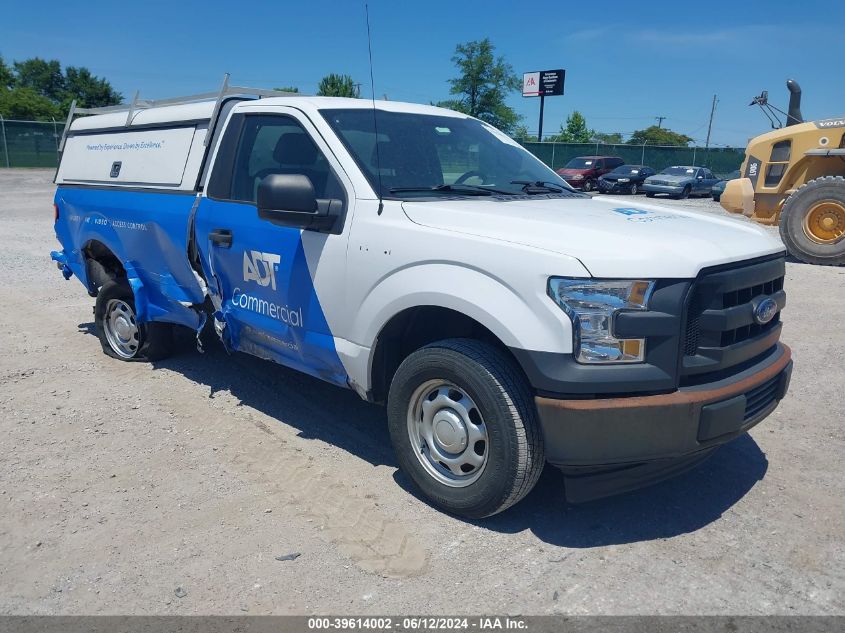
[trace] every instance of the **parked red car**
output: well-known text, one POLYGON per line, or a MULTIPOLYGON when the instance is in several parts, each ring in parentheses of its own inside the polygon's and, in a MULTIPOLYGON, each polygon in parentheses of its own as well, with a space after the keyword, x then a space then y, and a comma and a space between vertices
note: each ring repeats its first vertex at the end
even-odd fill
POLYGON ((620 157, 610 156, 583 156, 571 159, 564 168, 557 170, 558 174, 572 187, 588 192, 596 189, 598 178, 603 175, 624 164, 624 160, 620 157))

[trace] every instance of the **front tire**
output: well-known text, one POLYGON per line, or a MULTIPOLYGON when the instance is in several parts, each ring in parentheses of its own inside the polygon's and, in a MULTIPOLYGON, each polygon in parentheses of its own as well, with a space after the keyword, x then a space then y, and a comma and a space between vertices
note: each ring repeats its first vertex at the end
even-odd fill
POLYGON ((105 354, 122 361, 153 361, 162 359, 172 354, 173 344, 173 326, 165 323, 138 323, 133 292, 125 279, 114 279, 105 283, 98 292, 94 311, 96 331, 105 354))
POLYGON ((535 485, 545 463, 541 432, 531 392, 522 372, 504 352, 488 344, 469 339, 449 339, 433 343, 414 352, 403 361, 392 380, 388 400, 388 420, 391 439, 401 470, 408 475, 431 502, 445 511, 468 518, 482 518, 501 512, 523 498, 535 485))
POLYGON ((632 183, 629 187, 629 189, 628 193, 631 195, 636 195, 639 191, 638 187, 636 183, 632 183))
POLYGON ((689 198, 691 191, 691 187, 689 186, 685 186, 682 192, 675 198, 678 199, 685 199, 689 198))
POLYGON ((586 192, 592 192, 595 188, 595 182, 591 180, 586 180, 583 185, 583 191, 586 192))
POLYGON ((790 253, 805 263, 824 265, 845 265, 845 178, 838 176, 827 176, 812 180, 803 185, 788 197, 781 213, 779 225, 780 236, 790 253))

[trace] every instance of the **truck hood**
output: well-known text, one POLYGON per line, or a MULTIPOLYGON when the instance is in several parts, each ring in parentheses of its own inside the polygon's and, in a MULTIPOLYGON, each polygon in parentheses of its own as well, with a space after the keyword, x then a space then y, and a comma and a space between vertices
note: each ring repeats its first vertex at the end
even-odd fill
POLYGON ((781 242, 761 228, 742 220, 673 210, 661 206, 605 197, 597 198, 550 198, 442 200, 403 202, 403 209, 411 221, 428 227, 524 245, 577 258, 596 277, 693 278, 702 268, 782 252, 784 248, 781 242))

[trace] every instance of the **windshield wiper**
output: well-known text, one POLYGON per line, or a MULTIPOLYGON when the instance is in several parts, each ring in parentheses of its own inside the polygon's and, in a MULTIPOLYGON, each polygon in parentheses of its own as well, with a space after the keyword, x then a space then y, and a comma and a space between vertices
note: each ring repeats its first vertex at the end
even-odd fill
POLYGON ((454 193, 462 195, 488 196, 495 194, 500 194, 513 195, 513 192, 506 191, 490 188, 485 186, 462 184, 456 185, 446 184, 427 187, 396 187, 388 189, 390 193, 429 192, 437 192, 454 193))
POLYGON ((535 181, 515 180, 510 183, 515 184, 523 185, 522 190, 525 194, 556 193, 563 193, 567 189, 564 187, 551 181, 543 181, 541 180, 535 181))

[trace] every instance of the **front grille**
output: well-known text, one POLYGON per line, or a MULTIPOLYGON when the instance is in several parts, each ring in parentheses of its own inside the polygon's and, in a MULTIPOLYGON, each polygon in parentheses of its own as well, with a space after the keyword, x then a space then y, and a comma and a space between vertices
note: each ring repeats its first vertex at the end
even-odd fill
POLYGON ((780 312, 768 323, 761 324, 756 321, 754 315, 755 306, 767 297, 775 300, 780 310, 786 301, 783 287, 785 267, 783 256, 705 270, 695 281, 688 297, 682 349, 682 377, 723 370, 746 361, 765 352, 775 344, 781 327, 780 312))
POLYGON ((775 402, 778 396, 780 385, 780 375, 779 375, 756 387, 745 394, 746 398, 746 404, 744 416, 744 421, 750 421, 775 402))

